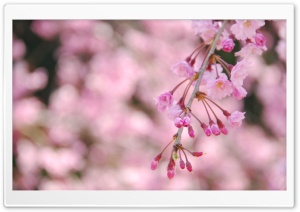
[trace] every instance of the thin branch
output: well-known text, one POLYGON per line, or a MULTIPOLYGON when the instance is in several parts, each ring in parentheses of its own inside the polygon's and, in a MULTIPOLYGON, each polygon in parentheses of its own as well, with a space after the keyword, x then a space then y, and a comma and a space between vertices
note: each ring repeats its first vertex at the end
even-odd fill
MULTIPOLYGON (((210 56, 213 54, 216 48, 217 43, 225 26, 227 22, 226 19, 218 31, 210 49, 199 71, 199 76, 197 80, 192 94, 186 106, 186 107, 190 108, 194 99, 196 95, 196 93, 199 89, 199 87, 204 71, 208 64, 210 56)), ((179 145, 181 142, 181 135, 183 131, 183 127, 182 126, 179 130, 178 128, 177 137, 177 138, 174 144, 174 146, 179 145)))

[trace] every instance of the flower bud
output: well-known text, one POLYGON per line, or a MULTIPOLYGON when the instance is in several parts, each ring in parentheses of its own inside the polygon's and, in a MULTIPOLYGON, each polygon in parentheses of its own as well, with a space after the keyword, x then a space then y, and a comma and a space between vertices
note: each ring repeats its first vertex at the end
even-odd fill
POLYGON ((185 168, 185 164, 183 160, 180 160, 180 168, 183 169, 185 168))
POLYGON ((177 128, 181 128, 183 125, 183 120, 179 117, 177 117, 174 121, 174 123, 177 128))
POLYGON ((186 163, 187 170, 190 172, 192 172, 193 171, 191 163, 188 161, 186 163))
POLYGON ((203 152, 192 152, 192 155, 196 157, 199 157, 203 155, 203 152))
POLYGON ((188 133, 191 138, 194 138, 195 134, 194 133, 193 127, 191 126, 192 125, 188 126, 188 133))
POLYGON ((222 50, 226 52, 231 52, 233 49, 235 45, 232 39, 225 39, 222 43, 222 50))
POLYGON ((257 33, 254 38, 257 45, 260 46, 265 46, 266 42, 266 39, 265 38, 261 33, 257 33))
POLYGON ((201 126, 203 129, 206 135, 206 136, 210 136, 212 134, 211 130, 206 124, 202 123, 201 126))
POLYGON ((219 127, 216 125, 218 124, 216 124, 212 121, 210 121, 210 127, 213 134, 217 136, 220 135, 221 132, 220 131, 219 127))

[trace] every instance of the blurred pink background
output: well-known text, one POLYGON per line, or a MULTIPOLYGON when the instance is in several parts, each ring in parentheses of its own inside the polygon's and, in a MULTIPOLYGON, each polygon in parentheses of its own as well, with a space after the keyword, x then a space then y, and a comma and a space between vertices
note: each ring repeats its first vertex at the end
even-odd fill
MULTIPOLYGON (((158 113, 153 98, 173 88, 181 80, 170 70, 170 66, 186 57, 201 41, 195 36, 189 20, 124 21, 59 21, 37 20, 35 21, 14 21, 13 60, 13 188, 17 190, 45 190, 49 189, 62 190, 68 189, 93 190, 171 190, 286 190, 286 106, 285 21, 267 21, 261 31, 267 39, 268 51, 262 56, 255 57, 248 76, 244 82, 248 93, 244 100, 238 101, 228 97, 217 102, 229 111, 245 111, 246 118, 241 127, 229 131, 228 136, 206 137, 198 124, 194 123, 195 139, 191 139, 183 132, 183 144, 192 151, 204 151, 206 155, 199 158, 190 158, 194 171, 190 173, 177 167, 176 174, 172 180, 168 180, 166 170, 170 149, 164 154, 157 170, 151 171, 150 165, 152 158, 157 155, 172 138, 177 129, 164 113, 158 113)), ((235 64, 237 59, 231 54, 217 51, 230 63, 235 64)), ((241 47, 237 43, 235 51, 241 47)))

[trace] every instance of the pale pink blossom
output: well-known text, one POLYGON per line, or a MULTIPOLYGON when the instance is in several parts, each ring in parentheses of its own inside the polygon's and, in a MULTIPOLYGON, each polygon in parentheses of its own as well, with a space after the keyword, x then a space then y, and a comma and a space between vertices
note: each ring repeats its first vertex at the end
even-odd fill
POLYGON ((194 75, 194 73, 195 73, 193 68, 188 62, 184 60, 185 61, 180 61, 172 66, 171 65, 171 69, 174 73, 180 77, 183 77, 188 78, 194 75))
POLYGON ((176 101, 173 101, 173 102, 172 106, 171 106, 166 109, 168 118, 172 120, 174 120, 183 112, 179 105, 176 101))
POLYGON ((214 81, 217 77, 216 69, 219 75, 222 73, 223 69, 221 65, 219 64, 213 64, 210 68, 210 70, 206 69, 203 74, 201 81, 201 85, 205 85, 210 81, 214 81))
POLYGON ((240 57, 248 59, 250 57, 254 55, 261 55, 265 50, 266 52, 267 48, 266 46, 259 46, 253 43, 249 43, 245 45, 240 51, 235 53, 235 56, 240 56, 240 57))
POLYGON ((228 80, 225 74, 221 75, 220 76, 220 77, 213 81, 208 82, 206 85, 207 91, 207 95, 214 99, 221 99, 231 94, 233 91, 232 83, 228 80))
POLYGON ((232 39, 228 38, 229 39, 225 39, 222 43, 222 50, 226 52, 231 52, 233 49, 235 45, 232 39))
POLYGON ((210 44, 213 40, 218 30, 218 26, 217 23, 213 23, 213 21, 211 20, 195 20, 193 21, 192 22, 192 28, 194 29, 195 35, 200 36, 206 44, 210 44))
POLYGON ((156 104, 158 111, 162 112, 166 110, 166 108, 171 106, 173 102, 173 97, 171 93, 169 92, 167 92, 162 94, 156 98, 155 99, 156 104))
POLYGON ((256 30, 265 25, 265 21, 259 20, 236 20, 236 23, 232 25, 230 29, 233 34, 235 35, 236 39, 241 40, 251 39, 255 36, 256 32, 256 30))
POLYGON ((233 85, 236 86, 242 86, 243 84, 243 80, 248 76, 247 69, 250 65, 248 61, 246 60, 241 60, 234 66, 233 67, 231 73, 231 77, 230 79, 233 85))
POLYGON ((192 24, 191 25, 195 33, 195 35, 199 36, 206 31, 210 30, 212 28, 216 28, 216 25, 212 23, 214 22, 211 20, 192 20, 192 24))
POLYGON ((242 121, 245 117, 245 115, 244 117, 245 112, 242 112, 236 111, 232 113, 230 114, 232 115, 228 116, 228 120, 229 126, 234 127, 239 127, 241 125, 242 121))
POLYGON ((234 89, 232 95, 235 99, 239 100, 243 99, 247 94, 247 91, 241 86, 234 86, 234 89))
POLYGON ((263 34, 260 33, 256 33, 255 38, 254 36, 255 41, 258 46, 265 46, 266 42, 266 40, 263 34))

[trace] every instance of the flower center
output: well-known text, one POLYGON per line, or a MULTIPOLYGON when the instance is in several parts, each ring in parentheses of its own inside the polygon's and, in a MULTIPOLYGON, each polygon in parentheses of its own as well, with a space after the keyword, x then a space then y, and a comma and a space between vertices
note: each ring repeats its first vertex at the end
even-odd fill
POLYGON ((244 24, 245 27, 249 28, 251 24, 252 23, 248 20, 249 21, 245 21, 244 24))
POLYGON ((219 88, 221 88, 223 84, 223 82, 217 82, 217 85, 215 85, 219 88))

